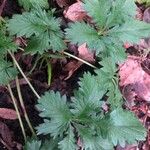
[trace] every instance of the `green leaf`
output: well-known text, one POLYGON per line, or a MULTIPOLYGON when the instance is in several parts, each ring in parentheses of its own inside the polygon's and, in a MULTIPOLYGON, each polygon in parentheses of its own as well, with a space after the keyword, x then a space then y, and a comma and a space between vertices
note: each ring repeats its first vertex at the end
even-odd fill
POLYGON ((108 98, 107 100, 110 105, 111 105, 111 110, 113 110, 117 108, 121 108, 123 104, 123 100, 122 95, 119 89, 117 88, 119 88, 117 83, 116 85, 115 83, 115 85, 112 83, 107 94, 108 98))
POLYGON ((61 97, 59 93, 49 92, 50 93, 46 92, 44 96, 43 95, 39 101, 38 100, 39 104, 37 105, 37 109, 38 108, 40 112, 41 110, 40 116, 43 117, 51 119, 44 122, 46 123, 41 124, 38 128, 37 126, 38 132, 39 134, 43 134, 42 133, 46 134, 51 133, 51 134, 54 138, 58 136, 58 135, 62 135, 65 130, 66 132, 66 128, 67 130, 69 124, 72 117, 71 113, 67 105, 66 100, 66 96, 61 97))
POLYGON ((31 42, 29 39, 29 44, 26 49, 28 53, 29 52, 31 52, 33 54, 37 52, 38 52, 41 54, 49 49, 51 49, 54 51, 58 51, 62 50, 66 48, 65 44, 63 40, 63 34, 60 28, 60 22, 58 19, 54 18, 52 13, 48 13, 44 10, 38 7, 30 12, 25 12, 21 15, 14 15, 12 19, 10 19, 8 25, 8 29, 12 35, 23 36, 30 38, 31 36, 31 42))
POLYGON ((70 28, 66 29, 66 34, 67 40, 68 38, 71 42, 72 43, 80 45, 86 42, 88 46, 91 50, 95 50, 100 51, 103 45, 101 44, 103 44, 96 30, 91 26, 83 22, 78 22, 70 24, 70 28), (79 35, 78 33, 80 33, 80 37, 79 35))
POLYGON ((86 73, 82 76, 84 77, 80 79, 79 85, 80 87, 78 91, 74 93, 75 98, 71 100, 73 100, 72 107, 73 107, 72 111, 78 119, 82 120, 84 122, 89 122, 89 118, 90 118, 92 114, 100 111, 100 106, 101 108, 102 101, 100 101, 105 93, 105 91, 104 90, 100 90, 99 85, 95 79, 96 78, 89 73, 86 73))
POLYGON ((138 41, 142 38, 149 37, 150 35, 150 24, 140 21, 136 20, 130 20, 121 26, 115 27, 112 29, 108 31, 108 35, 115 39, 116 39, 116 43, 118 39, 119 40, 123 42, 128 42, 126 41, 134 43, 140 42, 138 41))
POLYGON ((78 92, 81 92, 84 97, 86 100, 88 102, 96 104, 96 105, 100 103, 99 102, 102 97, 104 93, 102 91, 102 94, 99 90, 98 84, 95 79, 95 76, 94 76, 89 73, 85 73, 81 79, 80 80, 79 85, 80 87, 78 92))
POLYGON ((106 57, 108 58, 104 58, 100 63, 100 65, 104 66, 100 69, 96 70, 96 75, 97 73, 96 80, 99 84, 100 85, 100 89, 102 89, 106 91, 107 92, 111 86, 113 82, 113 79, 116 74, 117 68, 116 70, 115 62, 114 64, 110 57, 106 57))
POLYGON ((27 142, 24 147, 24 150, 40 150, 41 145, 41 141, 40 141, 34 139, 27 141, 27 142))
POLYGON ((0 85, 6 85, 17 76, 17 72, 16 68, 12 67, 12 63, 4 61, 5 60, 0 60, 0 85))
POLYGON ((67 135, 63 140, 59 142, 59 148, 62 150, 76 150, 77 145, 76 147, 74 136, 73 129, 72 127, 69 127, 67 134, 67 135))
POLYGON ((51 140, 46 140, 43 142, 40 150, 58 150, 58 139, 52 140, 54 139, 49 139, 51 140))
POLYGON ((35 5, 39 5, 37 6, 44 8, 48 8, 48 1, 46 0, 37 0, 39 1, 35 0, 18 0, 20 6, 24 6, 22 7, 26 10, 29 10, 35 6, 35 5))
POLYGON ((87 11, 89 16, 91 16, 96 23, 98 27, 102 29, 105 26, 108 14, 109 14, 111 6, 111 0, 91 0, 93 1, 88 0, 84 2, 86 3, 84 4, 83 5, 84 9, 87 11))
POLYGON ((108 132, 109 138, 115 146, 118 144, 119 144, 123 147, 125 146, 126 142, 131 143, 136 143, 137 140, 145 140, 146 135, 146 131, 144 127, 143 127, 139 121, 132 113, 127 111, 123 111, 122 109, 116 109, 118 110, 114 110, 110 115, 111 124, 110 125, 108 129, 108 132))
POLYGON ((112 144, 107 139, 103 139, 100 135, 98 136, 94 136, 92 131, 87 129, 88 128, 83 128, 78 126, 78 131, 83 143, 83 148, 84 146, 85 150, 112 150, 114 149, 112 144))
POLYGON ((100 69, 96 70, 97 75, 96 78, 102 90, 105 89, 105 93, 104 94, 107 92, 108 99, 107 100, 110 105, 111 105, 111 109, 113 110, 119 107, 122 107, 122 96, 118 88, 118 78, 116 77, 117 75, 116 73, 117 71, 115 63, 111 58, 112 57, 107 57, 109 58, 104 58, 100 63, 103 67, 100 69))
POLYGON ((110 12, 107 18, 107 20, 106 27, 109 28, 113 27, 117 25, 123 24, 124 22, 134 18, 136 14, 136 8, 137 8, 135 3, 134 0, 116 0, 112 2, 112 7, 110 12))
POLYGON ((0 56, 1 58, 8 53, 8 50, 15 52, 17 48, 17 47, 10 37, 9 37, 5 35, 5 31, 1 31, 0 29, 0 56))
POLYGON ((102 55, 106 54, 105 50, 110 58, 111 56, 114 61, 114 62, 118 62, 122 61, 125 57, 125 53, 122 47, 123 43, 128 41, 129 42, 134 43, 138 42, 141 38, 149 37, 150 33, 150 25, 141 21, 135 20, 134 18, 136 11, 136 6, 134 2, 134 0, 117 0, 113 1, 109 0, 95 0, 91 1, 87 0, 89 1, 84 1, 83 6, 88 13, 93 19, 96 23, 96 25, 90 25, 83 22, 76 22, 70 25, 69 29, 66 29, 66 36, 72 43, 80 45, 86 42, 88 46, 91 51, 96 51, 96 54, 102 53, 102 55), (116 53, 120 57, 116 58, 116 53), (80 36, 77 34, 80 33, 80 36))

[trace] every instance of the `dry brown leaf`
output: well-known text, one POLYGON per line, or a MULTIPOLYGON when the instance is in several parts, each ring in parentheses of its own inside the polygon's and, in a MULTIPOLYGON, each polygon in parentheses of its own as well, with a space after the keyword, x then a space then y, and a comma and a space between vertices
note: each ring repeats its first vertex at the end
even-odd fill
POLYGON ((8 127, 5 123, 1 122, 0 123, 0 133, 2 140, 1 138, 1 143, 3 140, 3 144, 7 147, 8 150, 13 150, 15 145, 14 141, 15 142, 14 140, 13 142, 13 133, 8 127))
POLYGON ((78 68, 80 68, 80 67, 83 63, 79 61, 74 60, 72 61, 65 65, 67 66, 64 67, 64 71, 67 72, 68 72, 67 78, 66 76, 65 79, 63 80, 65 80, 69 79, 78 68))
POLYGON ((4 108, 0 108, 0 117, 5 119, 16 120, 18 118, 16 113, 17 112, 11 109, 4 108))
POLYGON ((86 19, 87 13, 86 14, 85 10, 83 10, 82 5, 83 4, 79 1, 75 3, 70 6, 67 11, 65 9, 64 14, 65 18, 66 18, 74 22, 75 21, 82 21, 85 17, 86 19))
POLYGON ((78 47, 79 57, 80 58, 86 61, 91 62, 95 62, 94 55, 91 51, 90 53, 90 51, 87 47, 87 44, 86 43, 82 44, 82 45, 78 47))
POLYGON ((142 61, 141 58, 133 56, 129 56, 125 63, 121 65, 119 71, 120 79, 120 83, 119 83, 122 88, 123 86, 123 91, 124 96, 127 100, 132 101, 134 96, 137 96, 141 98, 146 101, 150 101, 150 75, 145 72, 142 68, 141 65, 142 61), (130 98, 131 95, 131 100, 130 98))

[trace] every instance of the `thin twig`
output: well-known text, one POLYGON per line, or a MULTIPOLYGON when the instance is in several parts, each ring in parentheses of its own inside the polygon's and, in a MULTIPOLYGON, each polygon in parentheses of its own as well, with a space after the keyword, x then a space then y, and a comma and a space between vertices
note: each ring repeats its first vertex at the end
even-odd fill
POLYGON ((25 141, 26 143, 26 139, 27 139, 25 131, 21 117, 19 112, 18 107, 16 103, 16 101, 11 88, 10 85, 10 84, 7 85, 8 89, 8 90, 10 94, 11 98, 13 102, 13 104, 15 108, 18 118, 19 122, 23 135, 25 141))
POLYGON ((16 77, 16 83, 18 95, 20 103, 24 113, 24 116, 31 131, 34 136, 36 137, 36 134, 29 119, 28 115, 26 111, 26 110, 22 96, 20 87, 18 77, 16 77))
POLYGON ((73 55, 67 52, 63 52, 64 54, 77 60, 80 61, 85 64, 93 68, 95 68, 97 67, 84 60, 73 55))
POLYGON ((31 89, 38 99, 40 99, 40 96, 39 95, 34 88, 24 73, 16 60, 13 54, 9 51, 8 51, 14 62, 20 72, 28 84, 31 89))

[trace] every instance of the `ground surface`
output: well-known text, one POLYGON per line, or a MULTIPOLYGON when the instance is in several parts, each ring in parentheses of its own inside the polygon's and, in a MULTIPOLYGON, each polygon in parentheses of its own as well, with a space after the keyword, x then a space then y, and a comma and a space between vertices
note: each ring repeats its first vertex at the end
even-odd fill
MULTIPOLYGON (((122 90, 123 95, 125 99, 128 99, 128 108, 136 114, 139 118, 142 123, 147 127, 148 131, 148 136, 146 142, 140 142, 138 146, 135 145, 128 145, 124 150, 135 150, 139 147, 140 150, 148 150, 150 147, 150 104, 147 98, 150 92, 150 88, 144 85, 146 83, 150 85, 150 77, 148 76, 146 81, 142 82, 144 86, 144 95, 140 94, 143 87, 140 90, 135 84, 135 82, 138 82, 139 78, 137 81, 131 79, 131 77, 136 76, 138 73, 140 77, 141 70, 143 70, 146 74, 150 75, 150 57, 149 53, 143 56, 143 49, 150 49, 150 40, 148 39, 136 45, 130 45, 126 44, 127 52, 129 57, 126 63, 137 66, 135 67, 138 69, 133 72, 133 68, 128 68, 124 66, 121 66, 122 72, 120 72, 120 75, 127 73, 126 78, 126 81, 123 81, 123 76, 121 79, 120 89, 122 90), (130 78, 127 78, 129 75, 130 73, 130 78), (129 83, 125 84, 124 82, 129 83)), ((84 71, 88 71, 93 72, 91 68, 84 64, 80 64, 75 60, 69 58, 61 60, 52 59, 52 65, 53 71, 52 78, 52 82, 50 86, 47 85, 47 74, 46 70, 44 66, 40 69, 36 68, 29 77, 31 82, 39 94, 42 95, 46 91, 52 90, 56 91, 60 91, 62 95, 65 94, 69 97, 73 94, 74 89, 78 88, 77 82, 82 75, 84 71)), ((11 150, 18 150, 22 149, 23 141, 23 137, 19 125, 18 120, 11 120, 0 117, 0 150, 6 149, 11 150)), ((36 102, 37 104, 37 99, 28 87, 28 85, 20 75, 19 79, 22 91, 23 98, 25 102, 26 109, 32 124, 35 128, 43 120, 38 116, 38 112, 35 107, 36 102)), ((22 9, 18 4, 16 0, 0 0, 1 7, 0 8, 1 15, 4 17, 10 17, 16 13, 21 13, 22 9)), ((65 18, 63 12, 68 9, 70 5, 76 2, 75 0, 49 0, 50 6, 58 10, 58 16, 62 18, 62 26, 66 26, 68 19, 65 18)), ((35 59, 35 57, 31 56, 22 56, 21 51, 15 56, 26 74, 31 70, 35 59)), ((14 108, 10 97, 5 87, 0 87, 0 108, 14 108)), ((145 21, 150 22, 150 10, 142 5, 140 5, 137 14, 137 18, 145 21)), ((77 47, 71 44, 69 50, 73 55, 78 55, 77 47)), ((16 92, 16 86, 13 81, 11 84, 14 92, 16 92)), ((26 124, 26 131, 29 137, 31 134, 28 127, 26 124)), ((121 150, 121 148, 117 146, 117 150, 121 150)), ((15 96, 17 97, 17 93, 15 96)))

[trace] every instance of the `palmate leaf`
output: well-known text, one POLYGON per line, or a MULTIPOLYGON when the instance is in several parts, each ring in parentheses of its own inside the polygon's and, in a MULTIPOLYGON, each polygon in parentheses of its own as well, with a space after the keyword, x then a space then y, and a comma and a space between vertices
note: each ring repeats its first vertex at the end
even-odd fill
POLYGON ((29 39, 29 44, 26 49, 27 49, 28 52, 34 53, 38 52, 42 54, 45 51, 49 49, 53 49, 51 50, 56 51, 62 50, 66 48, 65 44, 63 40, 63 34, 60 28, 60 23, 58 19, 54 18, 52 12, 47 13, 46 11, 38 7, 39 8, 34 9, 30 12, 25 12, 21 15, 14 15, 12 19, 10 19, 8 25, 8 29, 10 32, 10 34, 15 35, 15 33, 18 37, 20 36, 24 36, 28 38, 32 37, 31 38, 31 42, 29 39))
POLYGON ((118 25, 123 23, 134 17, 136 14, 136 10, 137 8, 135 3, 134 0, 116 0, 112 2, 111 1, 112 5, 111 10, 107 18, 106 26, 105 29, 106 27, 108 28, 115 27, 113 26, 118 25))
POLYGON ((54 139, 49 139, 51 140, 45 140, 42 145, 40 150, 59 150, 58 147, 58 139, 52 140, 54 139))
POLYGON ((101 87, 101 89, 105 89, 107 91, 112 84, 114 76, 116 75, 116 71, 117 71, 115 63, 113 63, 112 59, 109 57, 107 57, 103 59, 100 63, 103 67, 100 69, 98 69, 95 71, 97 75, 96 77, 96 81, 98 82, 101 87))
POLYGON ((26 140, 28 141, 26 142, 24 147, 23 150, 58 150, 57 146, 57 142, 59 141, 55 140, 55 141, 51 139, 49 140, 45 140, 47 141, 42 142, 37 139, 28 139, 30 140, 26 140))
POLYGON ((132 113, 127 111, 123 111, 122 109, 115 109, 110 115, 110 119, 111 123, 108 128, 108 136, 109 138, 112 142, 115 145, 119 144, 123 147, 125 146, 126 142, 131 143, 136 143, 137 140, 145 140, 146 135, 146 131, 145 129, 138 120, 132 113))
POLYGON ((99 86, 98 82, 94 82, 97 80, 95 80, 95 76, 93 76, 89 73, 85 73, 81 79, 80 80, 79 85, 80 87, 78 92, 82 93, 83 97, 84 95, 84 100, 85 98, 87 102, 93 103, 97 105, 99 105, 99 101, 102 97, 104 93, 102 91, 102 94, 99 90, 99 86))
POLYGON ((41 141, 40 141, 33 139, 28 141, 27 141, 24 147, 24 150, 40 150, 41 145, 41 141))
POLYGON ((108 97, 107 102, 111 105, 111 109, 113 110, 119 107, 123 107, 122 106, 123 101, 122 96, 119 89, 118 88, 118 82, 117 73, 116 75, 117 69, 115 63, 111 57, 107 57, 103 59, 100 63, 103 67, 100 69, 96 70, 97 76, 96 75, 96 80, 97 80, 101 88, 101 89, 105 89, 105 93, 108 97))
POLYGON ((1 58, 8 53, 8 50, 15 52, 17 48, 17 47, 10 37, 9 37, 5 35, 5 31, 2 31, 2 28, 0 31, 0 56, 1 58))
POLYGON ((17 71, 13 66, 12 68, 12 63, 8 62, 5 61, 1 59, 0 62, 0 85, 6 85, 12 80, 16 77, 17 73, 17 71))
POLYGON ((102 53, 108 48, 110 49, 108 50, 107 51, 109 56, 111 56, 115 59, 114 61, 118 60, 115 57, 114 52, 118 54, 122 57, 125 53, 123 53, 123 48, 120 47, 125 42, 135 43, 139 41, 139 39, 150 36, 150 25, 148 24, 134 19, 135 10, 136 7, 133 0, 125 0, 119 1, 121 0, 109 1, 100 0, 88 1, 90 0, 84 2, 83 6, 93 18, 94 21, 97 22, 96 27, 90 25, 83 22, 74 22, 76 23, 70 25, 69 29, 66 29, 66 36, 72 43, 80 45, 86 42, 88 46, 91 51, 96 51, 96 54, 102 53), (103 6, 104 4, 108 2, 109 2, 108 9, 105 9, 110 11, 105 13, 107 13, 107 15, 101 16, 101 9, 99 9, 99 14, 98 12, 98 8, 103 6), (111 45, 115 47, 111 48, 106 45, 111 45), (120 52, 115 49, 119 49, 122 51, 119 53, 120 52), (116 45, 119 41, 119 47, 116 45), (78 36, 78 33, 80 33, 80 36, 78 36), (128 9, 130 11, 125 11, 128 9), (101 24, 101 26, 98 25, 101 24))
POLYGON ((40 7, 44 8, 48 8, 48 1, 46 0, 18 0, 18 1, 21 7, 22 5, 24 9, 27 10, 31 9, 32 8, 36 5, 38 5, 40 7))
POLYGON ((111 27, 115 25, 117 25, 124 22, 125 20, 131 18, 129 17, 134 17, 136 14, 136 8, 137 8, 135 4, 134 0, 114 0, 116 1, 108 0, 94 0, 92 1, 88 0, 83 4, 83 8, 87 11, 89 16, 91 16, 94 21, 100 30, 101 29, 111 27))
POLYGON ((107 17, 109 14, 111 6, 111 0, 86 0, 84 4, 83 5, 84 9, 87 11, 89 16, 91 16, 96 23, 98 27, 102 28, 101 29, 105 26, 107 19, 107 17))
POLYGON ((108 142, 108 139, 103 139, 100 135, 96 136, 95 136, 93 131, 84 127, 80 126, 77 126, 77 129, 82 141, 84 149, 87 150, 112 150, 114 149, 112 144, 109 140, 108 142))
POLYGON ((51 93, 45 93, 45 94, 39 101, 39 105, 38 103, 37 108, 41 111, 40 116, 43 117, 51 119, 49 120, 45 120, 45 123, 42 124, 38 127, 37 128, 39 134, 46 134, 51 133, 51 134, 54 138, 58 136, 58 135, 62 135, 64 131, 68 128, 70 121, 72 117, 71 113, 66 103, 66 96, 61 97, 59 93, 49 92, 51 93))
POLYGON ((70 126, 68 130, 67 135, 63 140, 59 142, 59 149, 64 150, 76 150, 77 146, 76 147, 75 140, 73 130, 71 126, 70 126))
POLYGON ((107 91, 99 89, 99 85, 94 76, 93 77, 90 73, 86 73, 82 76, 84 77, 80 79, 79 85, 80 87, 78 91, 74 93, 74 99, 72 99, 73 103, 72 104, 73 109, 72 111, 75 116, 84 122, 88 122, 89 120, 89 118, 93 113, 101 111, 100 110, 100 108, 102 104, 102 100, 101 102, 102 97, 105 93, 107 91))
POLYGON ((96 30, 91 26, 83 22, 78 22, 70 24, 70 28, 66 29, 66 35, 67 39, 69 39, 72 43, 80 45, 84 43, 87 43, 88 47, 92 50, 95 50, 100 51, 103 47, 104 46, 101 37, 100 38, 96 30), (80 37, 79 34, 76 33, 80 33, 80 37))
POLYGON ((128 41, 132 43, 134 43, 138 42, 141 38, 145 38, 150 36, 150 24, 140 21, 136 20, 129 20, 129 21, 122 25, 117 27, 115 27, 112 29, 108 31, 108 35, 115 39, 117 40, 115 41, 119 40, 123 42, 127 42, 128 41))

